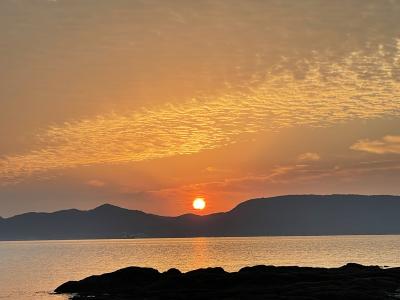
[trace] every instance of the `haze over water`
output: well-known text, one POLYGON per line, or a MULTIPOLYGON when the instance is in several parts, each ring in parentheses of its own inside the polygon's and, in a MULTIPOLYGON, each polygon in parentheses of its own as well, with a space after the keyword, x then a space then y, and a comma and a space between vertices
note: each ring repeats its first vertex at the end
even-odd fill
POLYGON ((65 296, 57 296, 48 294, 64 281, 77 280, 95 274, 114 271, 119 268, 130 266, 139 266, 155 268, 162 272, 174 267, 184 271, 205 267, 220 266, 229 271, 237 271, 242 267, 260 264, 273 265, 289 265, 335 267, 351 262, 361 263, 367 265, 400 266, 400 236, 321 236, 319 237, 274 237, 163 239, 101 240, 0 242, 0 299, 65 299, 65 296))

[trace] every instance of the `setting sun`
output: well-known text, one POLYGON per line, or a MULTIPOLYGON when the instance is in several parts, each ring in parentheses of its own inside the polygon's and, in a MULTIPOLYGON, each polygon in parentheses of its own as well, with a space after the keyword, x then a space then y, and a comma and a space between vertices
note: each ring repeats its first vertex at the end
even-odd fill
POLYGON ((193 202, 193 208, 197 210, 203 210, 205 207, 206 206, 206 202, 205 202, 204 198, 196 198, 193 202))

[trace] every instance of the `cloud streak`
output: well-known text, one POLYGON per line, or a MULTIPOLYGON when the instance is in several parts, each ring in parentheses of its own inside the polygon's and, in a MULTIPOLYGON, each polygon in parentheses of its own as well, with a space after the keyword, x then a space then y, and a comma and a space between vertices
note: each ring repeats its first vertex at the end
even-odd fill
POLYGON ((359 141, 350 147, 354 150, 367 152, 377 154, 385 154, 389 153, 396 154, 400 154, 400 136, 388 135, 380 139, 376 140, 364 139, 359 141))
POLYGON ((319 154, 317 153, 309 152, 305 152, 307 153, 300 154, 297 159, 300 161, 319 161, 321 158, 319 154))
POLYGON ((16 182, 35 174, 42 174, 49 171, 98 164, 107 164, 135 162, 196 153, 204 150, 222 147, 237 142, 244 134, 270 130, 275 130, 302 125, 315 127, 328 126, 356 119, 371 119, 387 116, 400 116, 400 83, 393 78, 393 72, 400 67, 400 52, 397 46, 397 54, 391 62, 384 59, 384 54, 379 51, 372 55, 366 56, 355 52, 340 63, 332 64, 317 57, 313 63, 309 62, 309 70, 305 79, 296 79, 291 73, 269 74, 263 77, 257 76, 240 92, 231 92, 218 96, 211 96, 176 104, 171 104, 129 112, 124 114, 110 114, 96 117, 91 119, 79 120, 50 127, 38 135, 38 147, 27 153, 3 157, 0 161, 0 181, 4 184, 16 182))
POLYGON ((306 165, 290 164, 274 167, 266 174, 253 174, 239 177, 227 178, 220 180, 177 186, 155 190, 149 190, 144 192, 153 196, 157 199, 187 199, 194 195, 204 192, 209 196, 223 195, 244 194, 248 196, 254 197, 254 194, 261 196, 269 195, 272 191, 276 191, 275 186, 283 185, 291 190, 294 190, 303 184, 318 187, 317 183, 326 182, 341 182, 352 181, 358 178, 372 174, 382 174, 382 172, 394 172, 398 174, 400 167, 400 161, 394 159, 393 161, 357 162, 352 165, 339 167, 331 164, 323 165, 306 165))

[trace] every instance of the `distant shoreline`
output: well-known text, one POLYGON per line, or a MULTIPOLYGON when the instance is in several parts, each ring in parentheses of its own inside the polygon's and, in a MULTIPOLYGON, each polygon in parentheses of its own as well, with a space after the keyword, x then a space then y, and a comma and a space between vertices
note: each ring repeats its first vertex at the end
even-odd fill
POLYGON ((322 235, 266 235, 244 236, 198 236, 176 237, 149 237, 127 238, 86 238, 78 239, 80 238, 72 239, 45 239, 7 240, 0 240, 0 244, 2 242, 60 242, 67 241, 65 242, 80 241, 110 241, 114 240, 116 241, 143 240, 147 240, 156 239, 154 240, 163 239, 177 239, 175 240, 184 239, 191 239, 214 238, 227 238, 225 239, 233 238, 231 239, 240 238, 300 238, 304 237, 308 238, 317 237, 353 237, 351 236, 359 237, 366 236, 364 237, 372 236, 400 236, 400 233, 396 234, 336 234, 328 235, 330 234, 322 235))

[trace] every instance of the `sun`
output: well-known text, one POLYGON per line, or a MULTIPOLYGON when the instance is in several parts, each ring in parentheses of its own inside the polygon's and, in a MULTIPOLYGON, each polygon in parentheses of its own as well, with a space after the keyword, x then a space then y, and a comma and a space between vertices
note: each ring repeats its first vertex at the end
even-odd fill
POLYGON ((202 210, 204 209, 206 205, 206 201, 202 198, 198 197, 199 198, 194 199, 193 204, 192 204, 194 209, 198 210, 202 210))

